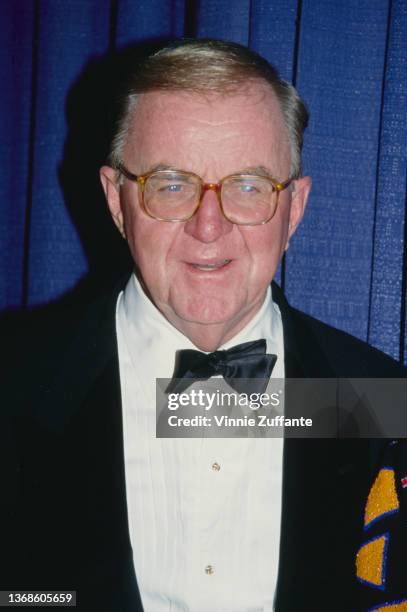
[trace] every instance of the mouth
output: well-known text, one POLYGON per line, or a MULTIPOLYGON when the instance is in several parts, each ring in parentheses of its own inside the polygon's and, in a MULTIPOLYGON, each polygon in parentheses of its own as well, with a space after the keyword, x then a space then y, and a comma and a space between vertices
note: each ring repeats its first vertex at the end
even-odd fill
POLYGON ((211 272, 219 270, 224 268, 230 264, 232 260, 230 259, 224 259, 209 263, 198 263, 190 262, 189 265, 194 269, 205 272, 211 272))

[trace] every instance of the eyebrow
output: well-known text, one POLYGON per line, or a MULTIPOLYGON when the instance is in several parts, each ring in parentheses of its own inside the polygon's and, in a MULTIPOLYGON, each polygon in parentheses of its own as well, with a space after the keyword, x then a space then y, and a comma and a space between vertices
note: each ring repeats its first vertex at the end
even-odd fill
MULTIPOLYGON (((275 175, 268 170, 265 166, 249 166, 235 171, 230 173, 230 175, 244 174, 253 175, 257 175, 264 176, 270 178, 275 178, 275 175)), ((161 171, 165 170, 180 171, 186 171, 179 168, 171 165, 163 164, 157 164, 149 169, 146 173, 161 171)))
POLYGON ((176 171, 181 169, 174 166, 163 164, 158 164, 152 167, 146 172, 143 174, 165 170, 171 170, 176 171))
POLYGON ((262 166, 250 166, 252 167, 247 167, 236 172, 233 174, 254 174, 267 177, 270 178, 274 178, 275 176, 274 174, 269 171, 266 167, 262 166))

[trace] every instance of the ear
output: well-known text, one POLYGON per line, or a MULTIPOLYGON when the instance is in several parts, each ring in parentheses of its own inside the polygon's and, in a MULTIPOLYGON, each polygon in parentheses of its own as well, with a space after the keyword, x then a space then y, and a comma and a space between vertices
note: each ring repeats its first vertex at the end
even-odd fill
POLYGON ((117 171, 113 168, 109 166, 103 166, 100 170, 100 178, 109 209, 115 224, 124 238, 125 238, 124 223, 122 208, 121 209, 120 191, 117 179, 117 171))
POLYGON ((306 176, 294 181, 294 189, 291 195, 291 202, 289 223, 287 240, 287 244, 286 248, 288 248, 288 244, 289 240, 295 232, 303 217, 309 194, 311 189, 312 181, 310 177, 306 176))

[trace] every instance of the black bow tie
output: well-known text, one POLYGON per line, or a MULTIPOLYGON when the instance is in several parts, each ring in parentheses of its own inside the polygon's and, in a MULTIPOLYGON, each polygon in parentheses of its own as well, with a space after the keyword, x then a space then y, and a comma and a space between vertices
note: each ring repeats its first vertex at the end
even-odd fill
POLYGON ((187 349, 178 351, 173 378, 166 391, 181 392, 189 386, 195 380, 205 380, 220 374, 230 386, 240 393, 245 392, 264 392, 277 359, 275 354, 266 354, 266 340, 262 339, 256 341, 239 344, 227 350, 221 350, 206 354, 196 350, 187 349), (251 379, 258 379, 257 382, 251 379), (246 379, 241 381, 238 379, 246 379))

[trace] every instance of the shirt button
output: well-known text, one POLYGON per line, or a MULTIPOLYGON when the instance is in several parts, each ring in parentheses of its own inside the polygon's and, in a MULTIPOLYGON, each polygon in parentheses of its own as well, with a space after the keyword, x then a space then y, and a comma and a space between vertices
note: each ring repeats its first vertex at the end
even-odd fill
POLYGON ((212 465, 212 470, 215 471, 219 471, 220 469, 220 465, 216 462, 215 461, 212 465))
POLYGON ((207 565, 205 568, 205 573, 208 575, 212 575, 214 573, 214 569, 212 565, 207 565))

